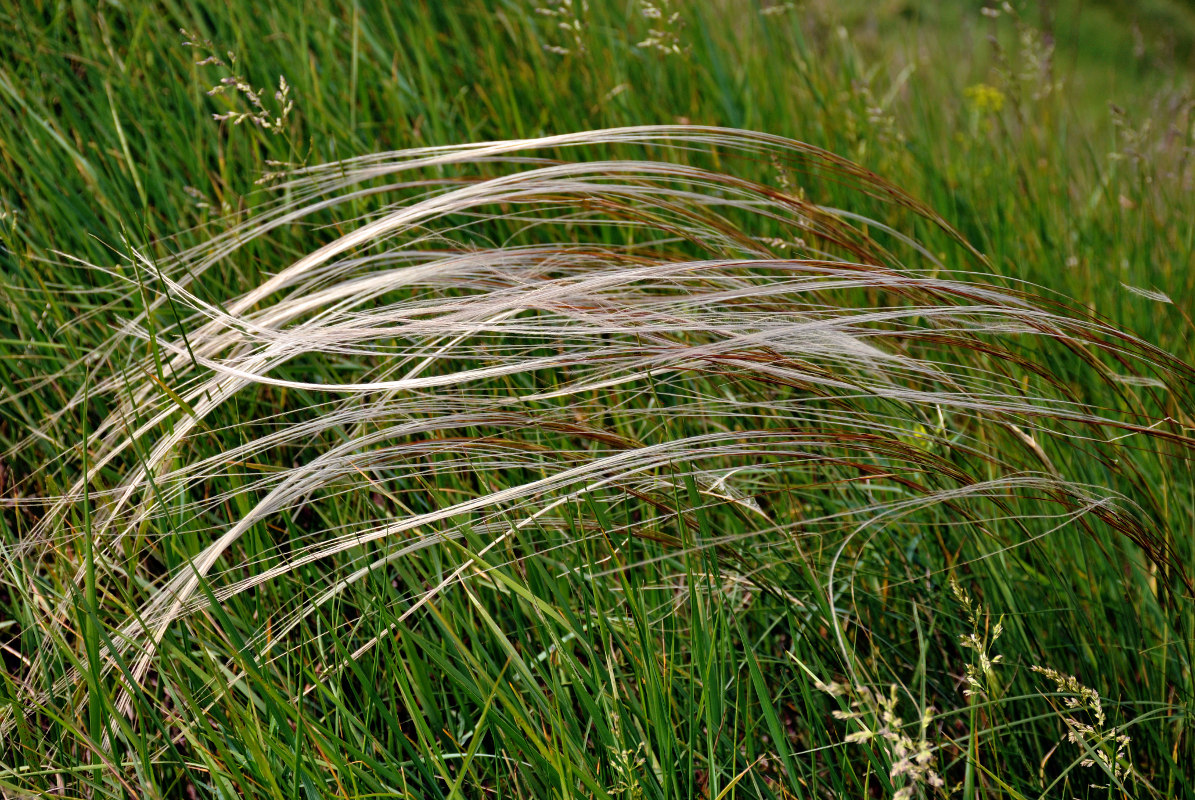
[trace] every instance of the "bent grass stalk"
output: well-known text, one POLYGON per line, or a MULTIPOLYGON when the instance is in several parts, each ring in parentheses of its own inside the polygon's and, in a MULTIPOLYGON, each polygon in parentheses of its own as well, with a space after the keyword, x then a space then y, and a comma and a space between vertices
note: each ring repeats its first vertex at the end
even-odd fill
MULTIPOLYGON (((930 526, 984 538, 1001 528, 1032 544, 1052 522, 1097 538, 1112 531, 1185 582, 1154 508, 1131 492, 1136 476, 1127 445, 1189 448, 1192 440, 1141 399, 1130 413, 1077 394, 1050 366, 1063 358, 1127 393, 1137 378, 1185 398, 1193 369, 1132 335, 1013 281, 989 276, 990 264, 933 211, 866 170, 816 148, 774 136, 720 128, 654 126, 386 153, 297 170, 276 186, 284 197, 196 247, 157 261, 139 253, 110 276, 147 295, 143 313, 121 322, 91 363, 111 367, 59 412, 60 419, 103 406, 71 487, 45 500, 45 514, 10 557, 26 557, 73 543, 70 515, 82 503, 88 558, 77 576, 91 603, 96 582, 130 574, 147 576, 145 596, 83 665, 90 686, 125 661, 133 683, 168 680, 157 659, 166 632, 321 562, 333 575, 246 639, 250 659, 265 665, 351 586, 402 561, 487 534, 489 540, 431 585, 406 587, 406 607, 384 631, 325 663, 325 673, 343 670, 417 611, 521 549, 532 552, 563 508, 582 519, 592 540, 621 533, 713 553, 727 565, 766 582, 767 549, 817 538, 834 554, 825 576, 828 620, 851 686, 863 687, 850 616, 836 611, 870 541, 930 526), (215 298, 204 274, 251 242, 306 221, 317 224, 309 252, 277 267, 261 284, 215 298), (243 539, 314 508, 323 513, 350 495, 377 493, 394 498, 393 511, 340 526, 307 522, 260 563, 236 560, 243 539), (146 528, 187 530, 205 542, 193 558, 166 574, 126 551, 146 528), (221 426, 208 423, 243 398, 267 391, 317 399, 309 409, 221 426), (1048 454, 1077 444, 1108 465, 1106 486, 1066 479, 1048 454), (778 165, 803 186, 776 188, 736 174, 735 166, 778 165), (854 187, 859 208, 820 205, 816 193, 827 183, 854 187), (454 483, 455 500, 419 493, 429 477, 454 483), (714 511, 736 521, 733 536, 708 527, 714 511), (164 328, 152 312, 169 302, 180 322, 164 328), (337 219, 337 210, 376 202, 364 217, 337 219), (794 487, 834 501, 791 502, 794 487), (611 508, 639 522, 612 529, 611 508)), ((925 717, 919 741, 897 738, 892 776, 932 788, 941 783, 925 748, 925 717)), ((76 669, 20 701, 35 710, 86 692, 76 669)), ((122 718, 136 714, 127 685, 115 705, 122 718)), ((11 736, 17 719, 0 710, 0 735, 11 736)), ((895 719, 895 693, 875 713, 895 719)))

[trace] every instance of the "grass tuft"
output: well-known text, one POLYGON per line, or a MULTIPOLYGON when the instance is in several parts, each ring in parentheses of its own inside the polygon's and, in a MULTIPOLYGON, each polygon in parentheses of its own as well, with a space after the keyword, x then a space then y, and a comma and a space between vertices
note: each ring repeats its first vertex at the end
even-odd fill
POLYGON ((1188 116, 1179 85, 1153 86, 1151 28, 1117 29, 1106 7, 1042 15, 1018 4, 984 12, 922 6, 572 2, 324 7, 303 15, 233 3, 2 7, 0 88, 0 659, 0 795, 311 798, 1162 797, 1192 796, 1192 432, 1188 116), (1139 60, 1140 91, 1107 113, 1115 54, 1139 60), (933 41, 934 62, 906 43, 933 41))

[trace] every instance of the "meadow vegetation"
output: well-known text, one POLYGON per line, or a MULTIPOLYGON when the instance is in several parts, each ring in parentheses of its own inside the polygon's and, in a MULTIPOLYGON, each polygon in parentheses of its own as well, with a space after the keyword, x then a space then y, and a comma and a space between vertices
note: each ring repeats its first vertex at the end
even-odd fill
POLYGON ((488 798, 1195 797, 1195 437, 1193 54, 1195 12, 1178 1, 1014 4, 744 0, 523 0, 285 5, 158 0, 0 2, 0 740, 0 797, 488 798))

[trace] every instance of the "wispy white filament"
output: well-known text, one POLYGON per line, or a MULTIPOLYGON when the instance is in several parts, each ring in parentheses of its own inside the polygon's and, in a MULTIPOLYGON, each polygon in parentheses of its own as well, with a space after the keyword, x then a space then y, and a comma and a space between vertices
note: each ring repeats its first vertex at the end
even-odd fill
MULTIPOLYGON (((1058 385, 1034 348, 1068 354, 1124 386, 1165 387, 1176 364, 1144 343, 1093 319, 1060 310, 1005 282, 946 272, 930 248, 884 222, 735 175, 733 165, 762 162, 852 186, 868 209, 883 203, 942 231, 964 264, 987 264, 927 208, 865 170, 807 145, 757 133, 699 127, 644 127, 381 154, 298 171, 283 185, 292 200, 263 207, 251 220, 160 263, 141 256, 131 265, 156 308, 171 302, 183 321, 163 332, 142 316, 124 321, 91 363, 99 378, 88 391, 114 409, 91 433, 87 474, 47 504, 43 520, 9 557, 26 555, 81 534, 67 522, 89 487, 100 576, 118 570, 129 537, 183 518, 207 542, 184 568, 162 577, 136 615, 111 636, 141 681, 153 667, 157 646, 173 624, 315 562, 332 564, 337 578, 314 591, 280 626, 284 636, 314 609, 375 570, 463 536, 465 526, 493 537, 485 551, 550 521, 564 505, 643 501, 685 523, 689 482, 702 503, 729 507, 761 540, 836 532, 839 555, 857 534, 919 510, 1020 496, 1065 519, 1094 514, 1148 548, 1154 543, 1134 504, 1059 475, 1038 440, 1060 431, 1099 446, 1109 429, 1168 436, 1155 422, 1091 407, 1058 385), (305 529, 291 551, 260 565, 236 562, 237 544, 247 531, 306 505, 388 486, 409 490, 429 471, 459 481, 462 499, 429 511, 386 510, 345 530, 305 529), (378 204, 334 239, 317 230, 310 251, 256 286, 237 287, 216 302, 203 276, 251 242, 369 201, 378 204), (244 438, 207 457, 232 400, 266 388, 307 392, 321 404, 295 416, 237 420, 244 438), (849 512, 777 516, 764 501, 805 485, 847 485, 862 498, 849 512), (722 154, 721 168, 695 166, 712 150, 722 154), (369 542, 384 549, 376 558, 352 554, 369 542), (973 475, 950 455, 986 465, 973 475), (123 478, 105 487, 98 478, 119 468, 123 478), (1144 374, 1113 373, 1111 359, 1144 374), (339 365, 312 374, 311 363, 339 365)), ((470 572, 471 559, 432 588, 411 593, 402 620, 470 572)), ((80 394, 60 414, 75 414, 85 401, 80 394)), ((3 711, 0 734, 12 730, 12 713, 3 711)), ((77 673, 55 687, 67 692, 77 673)))

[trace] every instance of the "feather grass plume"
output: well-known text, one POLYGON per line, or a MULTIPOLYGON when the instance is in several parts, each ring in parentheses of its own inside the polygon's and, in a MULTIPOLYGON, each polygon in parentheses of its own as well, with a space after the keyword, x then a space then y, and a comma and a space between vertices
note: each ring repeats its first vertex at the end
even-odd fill
MULTIPOLYGON (((251 218, 167 259, 140 257, 107 272, 147 298, 145 312, 120 323, 111 339, 82 364, 95 378, 59 413, 64 418, 103 408, 82 449, 65 455, 78 480, 45 503, 37 528, 5 556, 12 563, 90 544, 95 581, 134 585, 135 612, 116 622, 94 656, 124 681, 120 711, 129 715, 136 687, 156 675, 157 648, 169 630, 218 614, 221 603, 285 580, 307 564, 326 564, 326 584, 307 586, 242 645, 262 664, 296 644, 306 620, 364 577, 481 535, 486 543, 436 581, 403 587, 405 603, 389 631, 461 581, 482 580, 493 563, 532 557, 570 560, 559 543, 643 538, 672 550, 699 550, 782 592, 774 565, 818 551, 829 609, 846 602, 867 539, 932 534, 993 541, 989 553, 1029 544, 1062 527, 1122 537, 1146 553, 1173 589, 1186 579, 1169 550, 1170 537, 1127 452, 1190 447, 1179 426, 1157 422, 1189 390, 1190 368, 1123 331, 1014 281, 991 277, 989 264, 935 213, 865 169, 805 144, 741 130, 672 126, 614 129, 526 140, 412 149, 299 170, 251 218), (258 284, 224 291, 206 276, 250 246, 273 241, 305 225, 306 253, 278 247, 275 271, 258 284), (197 557, 174 568, 139 557, 146 530, 201 539, 197 557), (1055 464, 1059 450, 1079 448, 1105 467, 1101 484, 1069 476, 1055 464), (1057 366, 1099 374, 1116 404, 1079 395, 1057 366), (358 494, 377 498, 374 517, 342 521, 329 510, 358 494), (252 561, 239 543, 283 529, 287 543, 252 561), (451 483, 452 493, 427 491, 436 481, 451 483)), ((22 700, 34 709, 79 691, 86 664, 22 700)), ((324 666, 338 670, 376 645, 372 634, 324 666)), ((572 564, 593 581, 628 564, 572 564)), ((826 617, 850 666, 844 622, 826 617)), ((13 732, 12 709, 0 716, 0 733, 13 732)), ((48 628, 59 609, 43 603, 48 628)))

